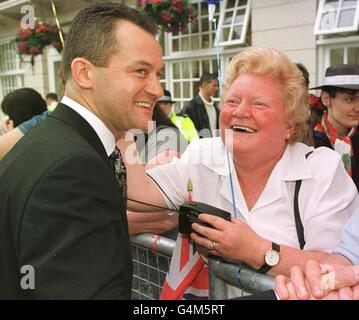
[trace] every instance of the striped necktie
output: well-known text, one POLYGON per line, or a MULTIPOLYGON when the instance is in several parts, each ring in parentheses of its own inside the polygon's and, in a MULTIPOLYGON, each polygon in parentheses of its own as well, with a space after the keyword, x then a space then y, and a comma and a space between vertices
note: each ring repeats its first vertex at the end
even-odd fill
POLYGON ((127 176, 125 164, 119 149, 118 150, 117 145, 114 150, 110 156, 109 157, 113 164, 115 171, 116 178, 119 184, 120 189, 122 193, 124 204, 125 209, 126 209, 127 197, 127 185, 126 180, 127 176))

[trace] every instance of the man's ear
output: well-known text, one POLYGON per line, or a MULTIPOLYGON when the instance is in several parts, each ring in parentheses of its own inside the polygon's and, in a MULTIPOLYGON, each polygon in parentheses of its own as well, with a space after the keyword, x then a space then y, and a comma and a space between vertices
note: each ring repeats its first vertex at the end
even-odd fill
POLYGON ((330 97, 328 92, 324 91, 322 91, 321 94, 321 98, 322 102, 324 105, 325 106, 328 108, 330 104, 330 97))
POLYGON ((92 87, 93 84, 91 78, 92 80, 91 74, 93 71, 93 66, 87 59, 81 58, 76 58, 72 61, 71 66, 72 78, 75 83, 80 87, 84 89, 88 89, 92 87))

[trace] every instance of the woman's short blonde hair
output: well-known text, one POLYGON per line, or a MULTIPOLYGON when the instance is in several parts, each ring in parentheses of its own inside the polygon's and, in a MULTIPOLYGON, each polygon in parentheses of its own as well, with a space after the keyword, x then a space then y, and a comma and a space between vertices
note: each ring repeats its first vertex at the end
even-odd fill
POLYGON ((223 85, 221 105, 229 89, 233 83, 241 74, 250 73, 270 79, 278 80, 283 89, 283 95, 285 110, 285 117, 288 124, 293 126, 294 130, 292 137, 288 141, 290 144, 302 140, 308 129, 307 123, 309 96, 305 84, 304 78, 298 67, 284 54, 278 50, 267 48, 248 48, 236 55, 232 60, 230 64, 226 79, 223 85))

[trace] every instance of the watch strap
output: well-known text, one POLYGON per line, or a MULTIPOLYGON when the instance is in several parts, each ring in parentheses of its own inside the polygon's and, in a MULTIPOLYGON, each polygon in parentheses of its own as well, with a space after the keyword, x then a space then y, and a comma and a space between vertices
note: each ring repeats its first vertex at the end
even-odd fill
POLYGON ((256 271, 263 274, 265 274, 273 267, 265 263, 261 268, 256 271))
POLYGON ((280 245, 276 244, 278 243, 272 242, 272 250, 274 250, 278 252, 279 254, 280 250, 280 245))

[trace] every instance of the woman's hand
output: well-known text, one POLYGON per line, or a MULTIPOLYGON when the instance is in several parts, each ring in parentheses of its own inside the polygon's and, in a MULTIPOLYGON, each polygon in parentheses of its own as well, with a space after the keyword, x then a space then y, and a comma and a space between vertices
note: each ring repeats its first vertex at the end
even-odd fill
POLYGON ((196 223, 192 223, 192 228, 195 232, 191 233, 191 238, 199 245, 205 248, 211 254, 217 255, 229 260, 237 260, 251 264, 253 263, 252 259, 253 253, 258 253, 255 248, 262 239, 245 223, 235 218, 230 221, 224 219, 213 215, 205 214, 200 214, 199 219, 203 222, 207 223, 213 226, 215 228, 210 228, 202 226, 196 223))

